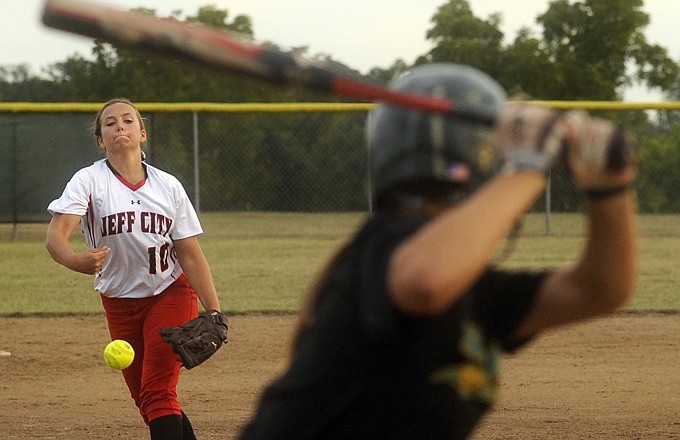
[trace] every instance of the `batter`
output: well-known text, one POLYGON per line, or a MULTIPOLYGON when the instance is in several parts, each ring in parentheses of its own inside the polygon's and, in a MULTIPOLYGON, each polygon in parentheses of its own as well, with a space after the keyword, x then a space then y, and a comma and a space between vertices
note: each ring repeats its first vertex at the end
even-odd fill
POLYGON ((447 114, 428 113, 379 103, 367 119, 370 172, 373 185, 373 213, 340 250, 310 288, 295 337, 288 368, 264 390, 253 417, 239 436, 240 440, 383 439, 451 440, 468 438, 483 416, 496 402, 502 353, 517 350, 540 333, 565 324, 612 312, 625 303, 634 291, 637 264, 634 201, 629 187, 635 175, 635 162, 613 172, 604 166, 611 148, 619 148, 623 138, 613 125, 578 111, 559 114, 545 107, 518 102, 506 103, 504 90, 493 79, 472 67, 450 64, 435 64, 416 67, 391 84, 395 90, 445 98, 475 117, 470 120, 447 114), (545 189, 552 164, 561 157, 568 157, 574 183, 587 197, 585 213, 590 227, 583 253, 574 265, 544 271, 502 270, 493 264, 497 249, 545 189), (472 121, 496 120, 494 127, 472 121))

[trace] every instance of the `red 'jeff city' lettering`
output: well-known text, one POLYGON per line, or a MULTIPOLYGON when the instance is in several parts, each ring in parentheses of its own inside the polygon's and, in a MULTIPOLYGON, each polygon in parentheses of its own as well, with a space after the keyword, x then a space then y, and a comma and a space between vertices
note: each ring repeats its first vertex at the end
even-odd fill
POLYGON ((148 212, 143 212, 140 214, 141 218, 141 228, 142 232, 151 233, 166 236, 169 231, 172 224, 172 219, 166 217, 160 214, 148 212))
MULTIPOLYGON (((102 217, 102 224, 101 231, 102 237, 106 236, 110 236, 123 233, 129 233, 133 232, 133 227, 136 221, 136 214, 133 210, 126 212, 120 212, 102 217)), ((167 236, 173 223, 172 219, 168 218, 161 214, 149 212, 140 212, 140 230, 145 233, 167 236)))
POLYGON ((135 211, 129 211, 127 212, 121 212, 109 215, 102 218, 102 226, 101 230, 102 236, 113 235, 119 234, 124 232, 128 233, 132 232, 132 229, 135 222, 135 211))

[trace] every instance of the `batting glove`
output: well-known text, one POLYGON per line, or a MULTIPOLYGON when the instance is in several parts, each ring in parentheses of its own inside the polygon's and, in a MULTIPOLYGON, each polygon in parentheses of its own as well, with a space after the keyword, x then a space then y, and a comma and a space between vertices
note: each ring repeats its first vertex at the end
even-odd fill
POLYGON ((510 101, 504 107, 499 116, 497 126, 498 141, 504 156, 504 171, 510 173, 520 170, 532 170, 546 175, 561 153, 566 130, 559 114, 547 107, 520 101, 510 101))

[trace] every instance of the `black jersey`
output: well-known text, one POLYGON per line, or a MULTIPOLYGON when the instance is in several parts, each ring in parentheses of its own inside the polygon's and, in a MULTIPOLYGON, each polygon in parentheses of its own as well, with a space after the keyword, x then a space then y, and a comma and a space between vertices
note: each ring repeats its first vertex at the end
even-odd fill
POLYGON ((468 437, 480 419, 495 401, 498 382, 500 353, 518 348, 523 342, 510 337, 532 304, 544 273, 509 273, 490 269, 466 294, 443 314, 425 319, 407 316, 394 307, 386 290, 385 273, 390 256, 395 248, 424 224, 423 220, 375 214, 342 252, 328 274, 308 325, 299 337, 291 367, 265 390, 254 417, 241 434, 241 440, 364 439, 455 439, 468 437))

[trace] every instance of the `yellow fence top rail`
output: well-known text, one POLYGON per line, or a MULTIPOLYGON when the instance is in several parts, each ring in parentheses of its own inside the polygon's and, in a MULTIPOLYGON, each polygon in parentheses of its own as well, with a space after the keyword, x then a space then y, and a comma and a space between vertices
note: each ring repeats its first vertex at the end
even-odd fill
MULTIPOLYGON (((353 111, 369 111, 375 104, 367 103, 207 103, 201 102, 179 103, 141 103, 135 103, 140 111, 159 112, 231 112, 235 113, 254 112, 322 112, 353 111)), ((104 103, 42 103, 20 102, 0 102, 0 112, 20 112, 24 113, 47 112, 51 113, 62 112, 79 112, 96 113, 104 103)))
POLYGON ((559 109, 573 109, 577 108, 591 110, 614 110, 618 111, 633 110, 680 110, 680 101, 656 102, 631 102, 609 101, 547 101, 531 101, 538 104, 542 104, 559 109))
MULTIPOLYGON (((196 102, 174 103, 142 103, 136 103, 140 111, 157 112, 229 112, 234 113, 263 112, 360 112, 370 110, 376 104, 370 103, 217 103, 196 102)), ((530 102, 546 105, 558 109, 567 109, 580 108, 590 110, 608 110, 613 111, 636 110, 680 110, 680 101, 658 102, 583 101, 537 101, 530 102)), ((0 102, 0 112, 11 113, 54 113, 67 112, 96 113, 103 103, 47 103, 25 102, 0 102)))

